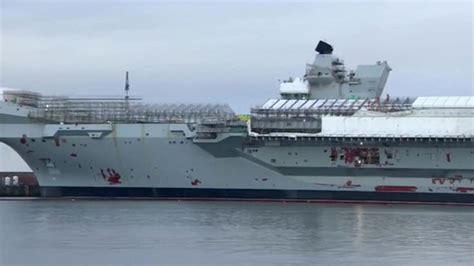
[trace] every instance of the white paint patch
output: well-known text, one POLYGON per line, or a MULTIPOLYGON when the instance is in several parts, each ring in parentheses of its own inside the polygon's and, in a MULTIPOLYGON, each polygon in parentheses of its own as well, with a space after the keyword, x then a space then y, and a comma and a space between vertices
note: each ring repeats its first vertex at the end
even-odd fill
POLYGON ((21 157, 12 149, 8 146, 2 143, 0 143, 0 171, 31 171, 31 170, 21 157))

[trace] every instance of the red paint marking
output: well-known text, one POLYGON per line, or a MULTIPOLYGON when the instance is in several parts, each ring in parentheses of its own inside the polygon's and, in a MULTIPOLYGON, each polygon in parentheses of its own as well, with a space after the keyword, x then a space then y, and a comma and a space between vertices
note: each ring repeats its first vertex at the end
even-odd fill
POLYGON ((111 184, 120 184, 121 182, 120 180, 121 176, 113 169, 111 170, 112 174, 113 175, 110 175, 108 179, 110 185, 111 184))
POLYGON ((375 189, 375 191, 380 192, 414 192, 418 189, 417 188, 416 186, 376 186, 375 189))
MULTIPOLYGON (((345 164, 352 164, 356 161, 357 157, 361 157, 360 158, 363 162, 370 158, 377 156, 380 161, 379 153, 379 149, 377 148, 346 148, 348 147, 344 148, 344 160, 345 164)), ((368 160, 369 165, 370 164, 376 164, 372 160, 368 160)), ((387 160, 385 163, 388 164, 387 160)), ((379 161, 376 162, 379 164, 379 161)), ((359 165, 354 165, 357 166, 359 165)))
POLYGON ((199 179, 195 179, 191 182, 192 186, 196 186, 202 183, 199 179))
POLYGON ((432 184, 444 184, 446 180, 447 179, 443 177, 439 177, 437 178, 432 178, 432 184))
POLYGON ((473 192, 474 194, 474 187, 457 187, 455 191, 458 192, 464 193, 468 193, 473 192))
POLYGON ((120 184, 121 183, 120 179, 121 179, 120 173, 119 175, 114 169, 109 168, 108 167, 104 173, 104 169, 100 169, 102 177, 108 181, 110 185, 120 184))
POLYGON ((20 143, 24 145, 27 144, 27 137, 24 133, 20 139, 20 143))
POLYGON ((70 156, 73 157, 77 157, 77 154, 75 153, 71 153, 70 156))
POLYGON ((451 162, 451 156, 449 152, 448 154, 447 152, 446 157, 447 162, 451 162))
POLYGON ((345 148, 345 163, 348 164, 352 164, 354 160, 356 155, 355 154, 354 150, 353 149, 345 148))

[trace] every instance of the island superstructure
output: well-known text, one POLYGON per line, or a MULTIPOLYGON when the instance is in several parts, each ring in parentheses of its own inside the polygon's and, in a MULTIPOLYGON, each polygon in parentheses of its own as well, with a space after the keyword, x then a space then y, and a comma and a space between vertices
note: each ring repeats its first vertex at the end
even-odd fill
POLYGON ((401 98, 382 94, 391 69, 386 61, 370 65, 360 65, 353 71, 346 70, 342 60, 333 55, 333 47, 321 40, 316 47, 317 56, 312 64, 307 64, 304 76, 287 80, 280 84, 280 98, 270 99, 251 109, 250 119, 242 122, 227 104, 146 104, 135 98, 83 98, 48 96, 22 90, 7 90, 3 92, 4 101, 0 102, 0 140, 15 150, 33 170, 39 182, 43 196, 95 196, 181 198, 357 201, 461 203, 474 203, 474 96, 417 97, 401 98))

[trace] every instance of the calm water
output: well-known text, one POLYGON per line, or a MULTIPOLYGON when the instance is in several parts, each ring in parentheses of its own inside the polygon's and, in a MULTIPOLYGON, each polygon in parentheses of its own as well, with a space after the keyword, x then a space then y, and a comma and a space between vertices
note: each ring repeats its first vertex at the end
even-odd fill
POLYGON ((239 202, 122 201, 66 201, 0 201, 0 265, 98 265, 113 264, 136 265, 147 264, 160 265, 183 264, 244 265, 266 264, 333 265, 458 265, 473 265, 474 257, 474 207, 397 206, 387 205, 300 204, 239 202))

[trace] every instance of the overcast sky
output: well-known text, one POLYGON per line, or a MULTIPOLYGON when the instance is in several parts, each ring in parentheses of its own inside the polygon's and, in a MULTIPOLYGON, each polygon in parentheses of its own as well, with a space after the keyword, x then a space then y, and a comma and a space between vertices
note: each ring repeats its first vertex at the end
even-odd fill
MULTIPOLYGON (((148 1, 25 1, 1 0, 0 86, 33 90, 46 94, 79 95, 123 95, 124 71, 130 71, 131 93, 148 101, 163 102, 199 102, 228 103, 239 113, 246 113, 250 107, 278 95, 278 79, 303 75, 305 64, 313 60, 315 46, 320 38, 334 45, 334 53, 342 57, 350 69, 359 64, 372 64, 379 60, 387 60, 392 69, 385 91, 391 95, 474 95, 473 66, 473 5, 471 1, 457 2, 353 2, 270 2, 199 3, 193 2, 172 3, 148 1)), ((3 149, 0 154, 0 169, 13 165, 5 158, 11 156, 3 149)))

